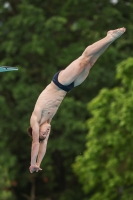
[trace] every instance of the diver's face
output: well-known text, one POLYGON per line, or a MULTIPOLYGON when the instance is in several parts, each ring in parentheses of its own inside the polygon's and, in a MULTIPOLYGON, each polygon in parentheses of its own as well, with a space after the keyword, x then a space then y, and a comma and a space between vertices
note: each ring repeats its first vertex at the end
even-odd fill
POLYGON ((42 140, 44 140, 46 137, 50 132, 50 128, 51 128, 50 124, 42 124, 40 127, 39 134, 39 138, 42 140))

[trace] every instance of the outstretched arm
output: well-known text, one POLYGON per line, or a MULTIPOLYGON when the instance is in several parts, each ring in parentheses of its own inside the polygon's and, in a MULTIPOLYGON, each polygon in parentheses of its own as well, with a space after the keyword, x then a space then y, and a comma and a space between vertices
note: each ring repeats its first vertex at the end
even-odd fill
POLYGON ((32 130, 32 140, 31 155, 31 165, 35 165, 36 163, 36 161, 39 149, 39 126, 37 122, 36 122, 32 128, 33 132, 32 130))
POLYGON ((32 127, 32 139, 31 154, 31 167, 30 165, 29 169, 31 173, 35 171, 37 171, 37 169, 41 170, 36 164, 37 157, 39 150, 39 126, 37 122, 34 122, 34 125, 32 127))
MULTIPOLYGON (((44 156, 46 152, 47 144, 50 132, 50 130, 45 139, 46 140, 41 141, 40 143, 38 156, 36 165, 39 167, 40 167, 40 165, 44 156)), ((37 169, 37 171, 38 171, 38 170, 37 169)))

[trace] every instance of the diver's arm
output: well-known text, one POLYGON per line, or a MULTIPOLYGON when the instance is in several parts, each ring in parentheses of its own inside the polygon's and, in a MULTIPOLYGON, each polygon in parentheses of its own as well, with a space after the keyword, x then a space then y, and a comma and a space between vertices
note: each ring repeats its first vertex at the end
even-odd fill
POLYGON ((39 150, 39 125, 36 121, 32 127, 32 139, 31 154, 31 165, 35 165, 36 163, 37 157, 39 150))
POLYGON ((50 132, 50 130, 46 137, 43 141, 40 141, 40 143, 38 155, 37 161, 36 165, 39 167, 40 167, 40 165, 44 156, 46 152, 47 144, 50 132))

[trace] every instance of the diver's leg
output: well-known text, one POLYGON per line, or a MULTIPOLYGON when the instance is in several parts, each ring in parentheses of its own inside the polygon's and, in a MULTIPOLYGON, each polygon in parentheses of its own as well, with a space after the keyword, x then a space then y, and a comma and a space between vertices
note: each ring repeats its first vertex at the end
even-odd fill
POLYGON ((108 48, 110 44, 123 34, 125 32, 125 28, 121 28, 119 29, 108 31, 108 32, 106 37, 91 45, 87 47, 81 56, 70 64, 67 68, 61 71, 58 78, 59 82, 65 85, 67 85, 74 81, 76 86, 80 84, 84 81, 86 77, 89 73, 90 68, 91 68, 102 53, 108 48))

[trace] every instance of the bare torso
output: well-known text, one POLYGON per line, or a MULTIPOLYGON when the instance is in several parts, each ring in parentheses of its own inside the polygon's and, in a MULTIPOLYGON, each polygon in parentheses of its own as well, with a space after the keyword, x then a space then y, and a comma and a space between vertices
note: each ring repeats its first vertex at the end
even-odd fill
POLYGON ((39 124, 40 125, 48 121, 50 122, 56 113, 60 105, 66 94, 66 92, 57 87, 52 81, 42 92, 39 96, 35 105, 31 118, 31 124, 34 123, 34 119, 37 120, 37 121, 39 124))

